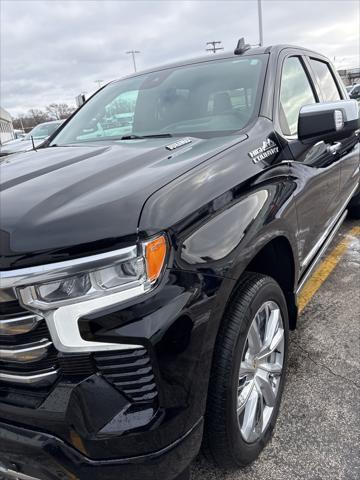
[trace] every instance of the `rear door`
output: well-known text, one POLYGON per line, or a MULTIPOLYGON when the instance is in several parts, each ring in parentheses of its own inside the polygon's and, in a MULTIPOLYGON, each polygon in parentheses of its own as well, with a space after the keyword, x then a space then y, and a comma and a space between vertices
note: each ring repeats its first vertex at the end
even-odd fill
POLYGON ((322 141, 314 145, 304 145, 298 139, 297 135, 298 115, 302 106, 322 101, 322 97, 318 83, 309 67, 308 61, 304 55, 297 51, 287 51, 280 56, 278 73, 279 77, 277 85, 278 97, 275 101, 277 135, 281 144, 288 147, 293 160, 290 164, 290 174, 296 183, 295 198, 298 217, 298 234, 299 260, 302 270, 306 269, 321 244, 337 213, 340 201, 340 159, 333 153, 332 146, 322 141))

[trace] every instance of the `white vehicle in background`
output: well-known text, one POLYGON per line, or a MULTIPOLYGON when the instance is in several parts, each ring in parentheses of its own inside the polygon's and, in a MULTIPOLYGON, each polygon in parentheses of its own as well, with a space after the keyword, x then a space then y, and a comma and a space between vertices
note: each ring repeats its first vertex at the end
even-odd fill
POLYGON ((350 98, 353 99, 357 100, 359 103, 360 99, 360 84, 353 84, 355 85, 347 86, 346 88, 348 92, 350 98))
POLYGON ((41 145, 48 137, 54 133, 64 120, 57 120, 41 123, 36 126, 28 133, 22 138, 10 141, 3 145, 0 149, 0 156, 6 156, 11 154, 16 153, 32 150, 34 146, 37 147, 41 145))
POLYGON ((14 140, 18 140, 23 138, 27 135, 26 134, 24 130, 17 129, 14 129, 14 140))

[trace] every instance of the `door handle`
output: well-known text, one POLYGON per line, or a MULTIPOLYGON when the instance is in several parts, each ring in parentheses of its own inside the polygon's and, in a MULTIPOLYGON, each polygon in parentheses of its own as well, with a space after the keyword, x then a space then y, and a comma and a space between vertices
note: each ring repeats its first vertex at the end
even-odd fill
POLYGON ((329 154, 335 155, 340 149, 342 144, 340 143, 342 142, 335 142, 331 145, 328 145, 327 150, 329 154))

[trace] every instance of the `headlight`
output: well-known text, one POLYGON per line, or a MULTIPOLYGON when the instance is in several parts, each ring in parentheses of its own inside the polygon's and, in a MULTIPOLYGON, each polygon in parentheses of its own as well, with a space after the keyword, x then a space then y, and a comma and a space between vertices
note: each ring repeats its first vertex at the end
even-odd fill
POLYGON ((158 280, 164 267, 167 250, 167 243, 164 235, 142 244, 137 255, 135 248, 133 258, 119 259, 110 258, 106 266, 103 261, 100 268, 89 256, 89 263, 82 262, 80 268, 74 263, 73 270, 80 270, 75 274, 71 274, 71 262, 65 262, 68 264, 66 270, 51 274, 51 277, 58 277, 49 281, 45 280, 19 289, 18 293, 23 303, 35 309, 46 310, 78 302, 85 301, 137 287, 142 286, 144 292, 150 290, 158 280))

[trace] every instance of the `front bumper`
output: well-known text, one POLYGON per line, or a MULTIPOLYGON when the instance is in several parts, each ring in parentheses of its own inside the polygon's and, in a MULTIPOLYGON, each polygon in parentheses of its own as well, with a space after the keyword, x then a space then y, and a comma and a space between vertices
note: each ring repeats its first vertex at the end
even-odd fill
POLYGON ((27 477, 44 480, 116 480, 173 480, 185 470, 197 454, 200 448, 203 430, 203 421, 201 418, 189 432, 172 444, 161 450, 145 455, 128 458, 108 460, 91 460, 58 438, 48 434, 18 427, 0 422, 0 474, 0 478, 3 471, 8 471, 8 478, 15 478, 11 472, 18 472, 17 477, 25 479, 27 477))
POLYGON ((162 286, 140 299, 134 299, 123 305, 109 308, 80 320, 79 327, 85 339, 100 341, 119 341, 133 345, 143 345, 140 350, 135 348, 121 352, 100 352, 72 355, 53 352, 49 361, 55 361, 59 377, 52 385, 36 387, 24 385, 0 384, 0 461, 10 470, 43 480, 93 479, 150 480, 173 480, 187 468, 200 449, 202 434, 202 422, 198 423, 204 414, 213 347, 222 310, 223 295, 217 295, 224 279, 175 270, 165 272, 162 286))

